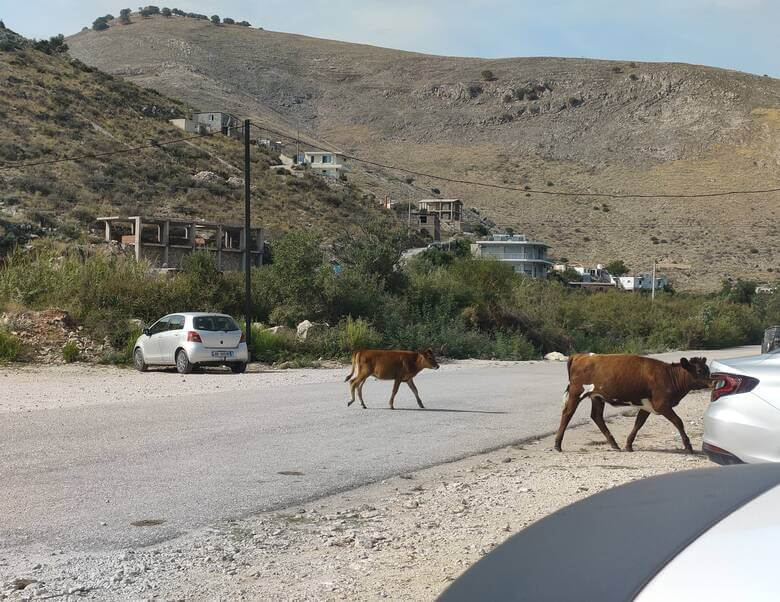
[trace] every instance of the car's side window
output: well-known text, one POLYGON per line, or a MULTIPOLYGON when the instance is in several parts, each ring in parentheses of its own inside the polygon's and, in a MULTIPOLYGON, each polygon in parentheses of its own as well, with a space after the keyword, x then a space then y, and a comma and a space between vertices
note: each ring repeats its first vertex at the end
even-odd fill
POLYGON ((163 318, 157 322, 151 327, 150 332, 150 336, 159 333, 168 329, 168 318, 163 318))
POLYGON ((180 316, 171 316, 168 321, 169 327, 168 325, 168 330, 180 330, 184 328, 184 323, 185 319, 184 316, 180 316))

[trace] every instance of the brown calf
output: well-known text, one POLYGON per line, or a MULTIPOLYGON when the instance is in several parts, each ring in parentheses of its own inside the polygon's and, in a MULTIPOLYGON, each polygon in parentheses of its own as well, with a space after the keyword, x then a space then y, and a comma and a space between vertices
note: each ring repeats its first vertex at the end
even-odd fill
POLYGON ((346 405, 350 406, 355 400, 355 391, 357 390, 361 405, 364 409, 366 408, 362 395, 362 388, 365 381, 371 376, 381 380, 394 380, 393 391, 389 402, 390 408, 394 410, 394 400, 401 382, 406 382, 414 394, 419 408, 424 407, 412 378, 425 368, 438 369, 439 367, 431 348, 424 351, 372 350, 359 350, 353 353, 352 360, 352 371, 345 381, 350 381, 351 400, 346 405))
POLYGON ((591 417, 614 449, 620 449, 605 423, 603 415, 605 403, 615 406, 625 406, 632 405, 641 407, 637 415, 634 427, 628 437, 626 444, 627 451, 633 451, 633 443, 637 433, 651 413, 660 414, 672 422, 679 432, 686 451, 692 451, 690 441, 685 432, 683 422, 673 409, 689 391, 710 387, 710 375, 705 358, 681 358, 680 363, 670 364, 655 359, 634 355, 611 355, 577 354, 568 359, 569 384, 564 395, 564 406, 554 448, 561 452, 561 444, 565 430, 581 401, 589 396, 592 404, 591 417))

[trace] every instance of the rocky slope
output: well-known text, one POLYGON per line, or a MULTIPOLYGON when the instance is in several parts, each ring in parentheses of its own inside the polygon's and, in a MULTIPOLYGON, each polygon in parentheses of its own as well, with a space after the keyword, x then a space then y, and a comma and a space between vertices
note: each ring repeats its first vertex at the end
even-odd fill
POLYGON ((113 23, 107 31, 85 31, 68 39, 73 55, 104 70, 174 96, 201 108, 220 107, 251 117, 273 129, 325 145, 334 145, 359 156, 434 174, 513 187, 520 191, 491 189, 421 177, 407 182, 407 174, 353 163, 353 179, 376 193, 406 200, 431 195, 431 187, 480 209, 502 225, 550 242, 554 255, 588 263, 621 258, 634 270, 649 269, 653 258, 692 265, 691 270, 670 272, 680 287, 714 288, 723 277, 774 278, 779 265, 780 232, 776 225, 780 193, 709 198, 655 197, 660 194, 695 194, 715 191, 780 188, 780 80, 688 64, 617 62, 562 58, 473 59, 431 56, 180 18, 133 16, 132 26, 113 23), (523 190, 526 186, 534 190, 583 192, 577 196, 543 195, 523 190), (611 199, 597 193, 648 194, 650 198, 611 199))
MULTIPOLYGON (((188 111, 187 104, 100 71, 62 53, 46 54, 9 30, 0 30, 0 114, 4 131, 0 139, 0 256, 15 245, 46 235, 78 240, 99 215, 164 215, 233 223, 243 221, 243 144, 222 135, 74 162, 48 163, 59 158, 125 150, 188 136, 167 121, 188 111)), ((252 183, 254 190, 254 221, 274 234, 293 228, 306 228, 328 239, 371 216, 385 218, 387 214, 363 198, 363 192, 347 183, 306 176, 278 174, 271 168, 279 159, 253 148, 252 156, 252 183)))

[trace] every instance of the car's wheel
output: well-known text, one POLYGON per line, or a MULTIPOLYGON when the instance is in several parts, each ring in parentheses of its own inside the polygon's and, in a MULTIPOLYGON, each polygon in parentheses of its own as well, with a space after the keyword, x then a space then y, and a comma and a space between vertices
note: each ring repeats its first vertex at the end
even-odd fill
POLYGON ((133 356, 133 360, 134 366, 138 371, 143 372, 147 371, 148 365, 145 363, 143 353, 140 347, 134 350, 133 356))
POLYGON ((189 360, 185 351, 183 350, 179 350, 176 356, 176 365, 177 371, 181 374, 190 374, 193 370, 194 366, 189 360))
POLYGON ((232 372, 237 374, 245 372, 247 364, 243 362, 238 362, 240 363, 236 363, 230 364, 230 368, 232 372))

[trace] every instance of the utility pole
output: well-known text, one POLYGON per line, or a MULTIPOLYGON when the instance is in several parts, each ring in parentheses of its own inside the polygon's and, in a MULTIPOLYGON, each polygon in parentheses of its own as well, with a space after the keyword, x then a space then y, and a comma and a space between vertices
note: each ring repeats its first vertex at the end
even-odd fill
POLYGON ((655 296, 656 280, 656 259, 654 256, 653 260, 652 279, 652 283, 651 302, 654 301, 655 296))
POLYGON ((251 250, 252 243, 250 209, 250 134, 251 122, 247 118, 244 122, 244 185, 245 207, 245 300, 246 341, 248 349, 251 348, 251 341, 252 333, 251 329, 252 323, 251 278, 252 257, 251 250))

